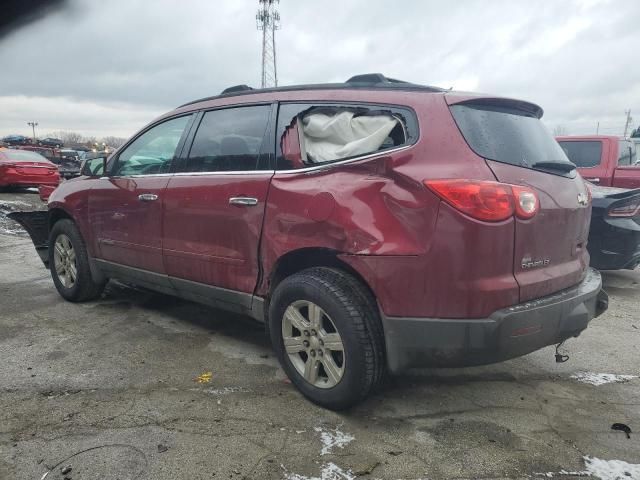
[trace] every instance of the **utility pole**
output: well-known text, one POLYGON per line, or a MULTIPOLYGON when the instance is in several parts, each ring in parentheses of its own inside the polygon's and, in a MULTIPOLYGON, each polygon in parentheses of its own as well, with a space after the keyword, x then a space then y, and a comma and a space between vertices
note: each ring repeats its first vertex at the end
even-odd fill
POLYGON ((596 131, 596 135, 600 134, 599 133, 599 120, 597 123, 596 131))
POLYGON ((259 0, 259 8, 256 17, 257 30, 262 31, 262 55, 261 88, 273 87, 277 87, 278 83, 277 78, 275 31, 280 28, 280 19, 279 12, 275 9, 275 5, 280 0, 259 0))
POLYGON ((626 121, 624 131, 623 138, 627 138, 627 134, 628 128, 632 120, 631 114, 631 110, 630 109, 626 111, 625 110, 626 117, 626 121))
POLYGON ((32 127, 33 136, 33 140, 34 142, 36 141, 35 128, 39 124, 36 122, 31 121, 33 122, 27 122, 27 126, 28 125, 32 127))

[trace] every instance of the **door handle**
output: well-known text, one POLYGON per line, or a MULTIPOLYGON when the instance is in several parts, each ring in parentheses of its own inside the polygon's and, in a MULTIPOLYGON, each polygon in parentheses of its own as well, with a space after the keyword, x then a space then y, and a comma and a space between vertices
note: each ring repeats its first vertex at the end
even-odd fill
POLYGON ((600 178, 587 178, 585 179, 593 183, 598 183, 600 182, 600 178))
POLYGON ((229 205, 248 206, 254 206, 258 204, 258 200, 257 198, 249 197, 233 197, 229 198, 229 205))
POLYGON ((158 195, 154 194, 146 193, 144 194, 140 194, 138 197, 139 200, 145 202, 154 201, 158 199, 158 195))

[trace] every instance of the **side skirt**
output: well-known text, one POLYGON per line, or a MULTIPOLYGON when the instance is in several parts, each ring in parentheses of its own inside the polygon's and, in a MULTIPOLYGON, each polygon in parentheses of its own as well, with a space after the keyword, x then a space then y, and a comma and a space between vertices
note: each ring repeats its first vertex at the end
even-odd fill
POLYGON ((260 322, 264 322, 264 299, 248 293, 240 292, 191 281, 177 278, 162 274, 99 259, 95 259, 96 265, 106 276, 152 290, 182 298, 225 310, 250 316, 260 322))

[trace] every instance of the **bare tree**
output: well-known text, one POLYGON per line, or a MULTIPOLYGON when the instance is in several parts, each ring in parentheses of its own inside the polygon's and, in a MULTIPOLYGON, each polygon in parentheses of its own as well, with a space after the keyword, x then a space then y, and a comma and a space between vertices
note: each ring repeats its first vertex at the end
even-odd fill
POLYGON ((567 134, 567 131, 565 127, 561 125, 558 125, 554 127, 553 131, 553 135, 556 136, 562 136, 567 134))
POLYGON ((101 142, 103 142, 107 145, 111 147, 118 148, 123 145, 126 140, 125 138, 114 136, 106 136, 101 139, 101 142))
POLYGON ((66 144, 77 144, 85 142, 85 137, 81 134, 76 132, 66 131, 57 131, 46 135, 49 137, 57 138, 61 140, 66 144))

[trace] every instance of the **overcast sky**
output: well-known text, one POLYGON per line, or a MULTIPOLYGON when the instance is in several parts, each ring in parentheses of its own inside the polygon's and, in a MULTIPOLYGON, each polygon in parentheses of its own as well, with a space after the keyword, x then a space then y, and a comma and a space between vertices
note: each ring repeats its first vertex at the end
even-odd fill
MULTIPOLYGON (((277 36, 279 85, 342 81, 357 73, 376 72, 413 82, 516 97, 536 102, 545 109, 545 123, 552 129, 559 125, 571 134, 594 133, 599 120, 601 133, 622 134, 627 109, 640 120, 640 0, 419 1, 335 0, 284 0, 278 5, 283 25, 277 36)), ((68 129, 88 135, 130 136, 156 116, 190 100, 219 93, 224 87, 244 83, 259 87, 261 41, 254 22, 258 0, 236 0, 68 0, 69 6, 0 38, 0 135, 31 132, 26 121, 39 121, 38 134, 68 129)))

